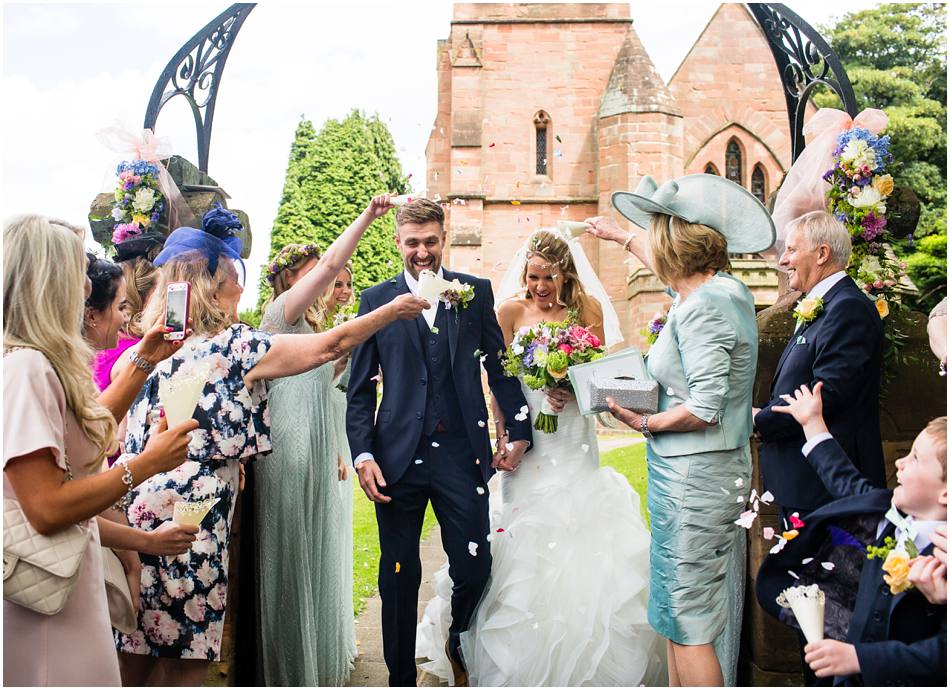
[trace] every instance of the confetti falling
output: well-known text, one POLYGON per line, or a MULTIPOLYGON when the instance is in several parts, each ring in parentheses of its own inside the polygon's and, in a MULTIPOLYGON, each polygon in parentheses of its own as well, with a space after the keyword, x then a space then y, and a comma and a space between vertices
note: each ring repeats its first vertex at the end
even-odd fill
POLYGON ((734 482, 735 487, 740 488, 742 488, 744 484, 744 480, 740 477, 741 478, 737 478, 734 482))
POLYGON ((796 538, 800 533, 796 530, 790 530, 782 533, 782 538, 786 540, 786 541, 790 541, 796 538))
POLYGON ((520 412, 524 413, 528 413, 529 412, 529 408, 528 405, 522 405, 520 409, 520 412))
POLYGON ((486 425, 485 421, 479 419, 477 423, 480 428, 484 428, 486 425))
POLYGON ((423 460, 421 459, 415 459, 414 464, 420 465, 418 464, 423 464, 423 460))
POLYGON ((747 510, 742 513, 738 519, 733 522, 735 524, 746 529, 750 529, 754 521, 757 517, 757 513, 751 510, 747 510))
POLYGON ((802 565, 806 565, 814 560, 814 558, 813 557, 804 558, 801 562, 802 565))
POLYGON ((746 501, 744 495, 741 495, 736 497, 736 502, 739 503, 746 503, 746 501))
POLYGON ((763 530, 763 537, 767 540, 771 540, 774 538, 775 532, 774 528, 770 527, 764 527, 763 530))
POLYGON ((801 579, 799 577, 794 571, 788 570, 788 574, 796 580, 797 580, 801 579))
POLYGON ((395 565, 395 573, 399 573, 401 569, 401 564, 398 562, 396 562, 395 565))
POLYGON ((769 554, 776 554, 783 550, 788 541, 783 537, 779 539, 776 545, 771 548, 769 554))
POLYGON ((519 412, 519 413, 515 415, 515 420, 520 421, 526 421, 527 417, 527 415, 523 412, 519 412))
POLYGON ((830 562, 821 562, 821 567, 828 571, 832 571, 835 567, 834 563, 830 562))
POLYGON ((792 527, 796 529, 803 528, 806 524, 799 518, 799 514, 797 512, 790 515, 790 520, 792 527))
POLYGON ((720 487, 720 489, 724 494, 728 495, 730 494, 729 490, 726 489, 722 487, 720 487))
POLYGON ((475 488, 478 495, 484 495, 485 493, 485 491, 483 487, 479 486, 475 488))
POLYGON ((769 504, 774 501, 774 496, 770 491, 766 491, 760 496, 760 500, 765 504, 769 504))
POLYGON ((589 444, 586 444, 586 443, 581 446, 583 452, 586 453, 588 452, 590 448, 589 444))
POLYGON ((433 441, 431 444, 431 445, 433 448, 437 448, 441 445, 437 442, 433 441))
POLYGON ((566 205, 560 208, 560 215, 563 217, 566 213, 569 207, 570 206, 566 205))
POLYGON ((476 459, 475 462, 476 465, 480 465, 480 459, 476 459))
POLYGON ((470 541, 468 544, 468 550, 471 556, 475 557, 477 554, 478 544, 470 541))
POLYGON ((548 543, 548 548, 551 550, 555 549, 557 544, 555 543, 557 542, 552 542, 548 543))

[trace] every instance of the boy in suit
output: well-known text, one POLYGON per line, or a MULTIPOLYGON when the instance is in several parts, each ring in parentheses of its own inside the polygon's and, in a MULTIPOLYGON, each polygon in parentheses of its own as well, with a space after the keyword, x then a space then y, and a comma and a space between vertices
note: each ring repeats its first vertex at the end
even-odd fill
POLYGON ((946 605, 931 604, 920 591, 905 588, 908 568, 884 570, 887 546, 904 547, 910 555, 928 556, 932 550, 931 535, 938 526, 947 524, 946 458, 947 418, 935 418, 918 436, 909 455, 897 461, 897 488, 892 491, 875 487, 848 462, 843 462, 844 452, 829 432, 822 416, 820 381, 811 393, 805 385, 792 395, 782 396, 788 406, 773 406, 773 411, 792 415, 802 426, 806 440, 802 452, 835 500, 803 518, 800 535, 788 541, 782 550, 767 557, 756 579, 756 594, 764 608, 782 620, 775 596, 791 585, 818 582, 826 593, 826 639, 805 646, 805 660, 818 678, 834 677, 834 685, 946 685, 946 605), (865 559, 863 546, 852 532, 868 539, 878 555, 865 559), (857 584, 856 594, 850 599, 848 588, 857 584), (850 617, 840 615, 853 607, 850 617))

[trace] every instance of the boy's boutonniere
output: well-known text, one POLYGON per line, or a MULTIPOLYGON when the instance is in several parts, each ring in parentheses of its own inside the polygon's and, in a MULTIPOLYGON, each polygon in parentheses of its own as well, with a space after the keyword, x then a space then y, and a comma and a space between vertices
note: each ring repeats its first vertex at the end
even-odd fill
POLYGON ((805 325, 813 321, 820 314, 823 309, 823 298, 804 298, 798 302, 792 314, 796 317, 797 322, 797 326, 805 325))
POLYGON ((912 539, 906 538, 899 546, 893 537, 886 537, 882 546, 867 545, 867 556, 869 560, 876 558, 881 558, 885 561, 882 566, 884 573, 883 580, 890 588, 891 594, 895 595, 909 589, 913 586, 908 580, 910 569, 910 561, 920 554, 912 539))

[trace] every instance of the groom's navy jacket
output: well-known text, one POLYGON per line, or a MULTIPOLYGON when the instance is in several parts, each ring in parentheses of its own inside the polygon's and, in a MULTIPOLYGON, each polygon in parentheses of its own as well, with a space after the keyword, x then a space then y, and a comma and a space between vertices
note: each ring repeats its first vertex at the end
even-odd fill
MULTIPOLYGON (((489 385, 504 413, 511 441, 532 439, 529 415, 519 415, 526 402, 517 379, 504 376, 499 356, 505 349, 501 331, 494 313, 494 301, 489 280, 448 271, 443 268, 445 280, 458 279, 473 286, 475 294, 468 306, 449 311, 440 302, 438 312, 439 338, 429 338, 430 329, 422 315, 414 320, 401 320, 388 325, 354 350, 348 388, 347 433, 353 460, 366 451, 372 453, 388 484, 397 483, 411 463, 423 433, 431 434, 430 426, 439 421, 448 431, 466 436, 485 480, 494 472, 491 467, 492 451, 488 431, 489 421, 481 382, 482 354, 489 385), (383 396, 376 414, 376 375, 382 368, 383 396), (444 358, 439 351, 447 347, 444 358)), ((396 277, 365 290, 361 295, 359 315, 363 315, 410 291, 401 272, 396 277)))
MULTIPOLYGON (((855 646, 861 674, 835 678, 834 685, 946 686, 947 642, 946 606, 931 605, 916 589, 893 595, 883 580, 882 559, 867 560, 863 550, 867 543, 883 544, 885 538, 896 532, 890 523, 879 537, 876 529, 891 505, 892 491, 875 487, 857 472, 836 440, 830 439, 817 444, 806 459, 799 454, 799 461, 814 468, 835 500, 804 516, 800 534, 778 553, 767 556, 756 578, 756 594, 761 606, 778 618, 780 609, 775 599, 781 591, 796 584, 817 583, 826 594, 826 636, 838 637, 846 630, 846 641, 855 646), (850 619, 837 620, 839 608, 853 608, 850 619), (847 527, 845 540, 832 532, 847 527), (835 563, 831 572, 820 566, 822 562, 835 563), (829 597, 844 603, 843 607, 833 606, 829 597), (849 562, 858 564, 858 570, 849 572, 849 562), (845 544, 855 537, 860 546, 845 544), (833 627, 841 628, 837 635, 830 633, 833 627), (795 580, 788 572, 795 572, 801 579, 795 580)), ((921 553, 930 554, 930 546, 921 553)))
POLYGON ((885 480, 879 421, 879 391, 884 340, 882 320, 868 297, 846 276, 833 285, 823 298, 823 308, 816 318, 793 334, 780 359, 771 386, 770 397, 753 420, 761 439, 760 456, 765 488, 771 491, 780 506, 812 510, 830 501, 831 497, 814 470, 802 460, 801 449, 805 441, 801 428, 791 415, 772 412, 772 405, 785 405, 780 394, 793 394, 803 383, 812 388, 817 381, 824 382, 822 394, 825 417, 829 429, 859 472, 876 486, 885 487, 885 480))

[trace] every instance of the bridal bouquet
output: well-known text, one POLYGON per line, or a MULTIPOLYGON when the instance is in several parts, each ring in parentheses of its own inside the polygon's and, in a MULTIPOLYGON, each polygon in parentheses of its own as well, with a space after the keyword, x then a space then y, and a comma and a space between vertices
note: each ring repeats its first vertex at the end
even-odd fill
MULTIPOLYGON (((513 377, 522 376, 526 385, 533 390, 548 390, 558 388, 572 390, 567 368, 574 365, 591 362, 605 356, 600 340, 591 331, 569 321, 562 322, 543 322, 533 327, 522 327, 515 334, 503 357, 504 374, 513 377)), ((557 413, 552 410, 545 399, 537 416, 534 428, 545 433, 557 432, 557 413)))

